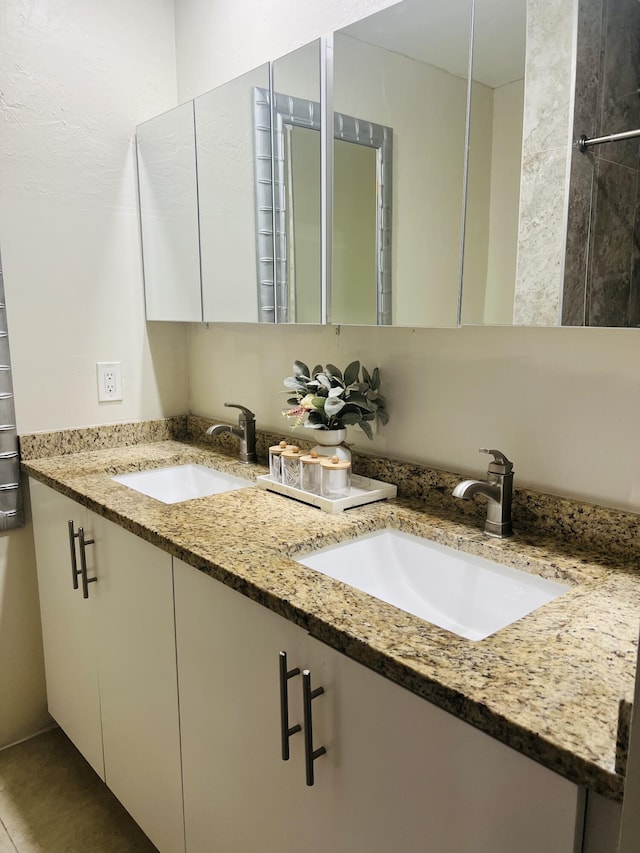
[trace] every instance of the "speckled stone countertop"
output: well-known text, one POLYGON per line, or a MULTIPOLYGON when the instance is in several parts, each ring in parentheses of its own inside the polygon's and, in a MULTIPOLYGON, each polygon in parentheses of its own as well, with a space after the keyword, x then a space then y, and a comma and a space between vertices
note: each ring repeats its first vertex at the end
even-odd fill
MULTIPOLYGON (((230 456, 223 441, 201 444, 188 440, 191 424, 177 418, 169 431, 154 428, 150 434, 137 433, 131 445, 120 433, 112 437, 114 446, 57 438, 42 443, 32 436, 20 438, 25 472, 294 622, 319 639, 573 781, 618 801, 623 795, 623 777, 615 772, 619 702, 632 699, 640 612, 637 517, 525 492, 514 502, 514 525, 519 532, 510 540, 494 540, 483 535, 477 508, 448 498, 448 478, 455 482, 458 475, 422 472, 420 493, 403 479, 402 462, 395 472, 400 497, 333 515, 272 493, 250 488, 171 505, 163 504, 110 480, 114 474, 194 461, 251 479, 267 470, 261 465, 243 466, 230 456), (571 591, 482 641, 470 642, 299 564, 292 558, 320 547, 389 526, 569 584, 571 591), (583 535, 568 536, 567 512, 579 521, 592 513, 583 535), (538 526, 527 522, 529 512, 541 519, 538 526), (522 526, 517 525, 516 506, 521 507, 522 526)), ((382 480, 381 465, 391 475, 390 462, 353 457, 356 469, 382 480)), ((259 452, 275 437, 263 435, 259 452)), ((201 435, 201 422, 195 422, 194 434, 201 435)))

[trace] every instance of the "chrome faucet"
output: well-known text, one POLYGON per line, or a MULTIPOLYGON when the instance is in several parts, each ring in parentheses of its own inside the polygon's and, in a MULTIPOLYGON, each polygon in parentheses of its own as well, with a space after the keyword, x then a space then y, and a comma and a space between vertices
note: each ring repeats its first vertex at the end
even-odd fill
POLYGON ((244 463, 251 463, 257 461, 256 445, 255 414, 247 408, 239 404, 225 403, 225 407, 233 407, 241 410, 238 419, 238 427, 227 424, 219 424, 213 425, 206 430, 206 434, 213 435, 225 432, 228 432, 240 439, 239 460, 244 463))
POLYGON ((457 498, 468 499, 477 494, 483 495, 488 500, 486 520, 484 530, 488 535, 500 538, 510 537, 513 533, 511 513, 512 503, 513 476, 513 465, 502 452, 494 449, 481 448, 480 452, 491 454, 495 458, 488 464, 487 481, 473 480, 469 479, 461 482, 453 489, 453 496, 457 498))

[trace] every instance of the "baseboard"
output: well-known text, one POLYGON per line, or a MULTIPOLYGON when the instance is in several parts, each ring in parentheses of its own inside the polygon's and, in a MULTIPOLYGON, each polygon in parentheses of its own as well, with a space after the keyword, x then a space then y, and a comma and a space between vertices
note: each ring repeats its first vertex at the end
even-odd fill
POLYGON ((10 748, 26 742, 47 732, 60 727, 53 721, 51 724, 46 727, 39 730, 25 737, 0 747, 0 752, 10 748))

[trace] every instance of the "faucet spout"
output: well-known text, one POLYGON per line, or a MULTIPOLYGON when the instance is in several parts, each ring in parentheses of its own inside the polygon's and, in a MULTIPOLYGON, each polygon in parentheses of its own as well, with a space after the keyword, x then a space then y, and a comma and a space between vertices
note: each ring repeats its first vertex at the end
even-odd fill
POLYGON ((211 435, 215 435, 228 432, 239 439, 240 443, 239 456, 239 460, 244 463, 252 463, 257 462, 255 421, 255 417, 251 411, 245 407, 235 404, 225 403, 225 406, 242 409, 238 421, 238 426, 233 426, 229 424, 216 424, 211 426, 206 430, 206 434, 211 435))
POLYGON ((239 438, 243 438, 243 432, 237 427, 227 424, 217 424, 213 425, 206 430, 206 434, 212 435, 216 435, 222 433, 227 432, 234 435, 239 438))
POLYGON ((486 452, 494 456, 494 461, 489 464, 486 481, 471 479, 464 480, 457 484, 452 493, 455 498, 469 499, 476 495, 480 495, 487 498, 487 515, 484 530, 488 535, 500 538, 511 536, 513 532, 511 516, 513 481, 513 465, 500 451, 482 449, 481 452, 486 452))
POLYGON ((469 499, 477 494, 483 495, 490 501, 500 503, 501 495, 501 490, 499 486, 483 481, 469 479, 460 482, 453 490, 453 496, 458 498, 469 499))

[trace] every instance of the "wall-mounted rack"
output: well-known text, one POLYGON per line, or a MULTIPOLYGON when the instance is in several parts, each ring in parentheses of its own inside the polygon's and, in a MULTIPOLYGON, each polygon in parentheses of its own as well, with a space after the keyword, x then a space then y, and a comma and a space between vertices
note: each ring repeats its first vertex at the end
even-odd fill
POLYGON ((23 494, 20 479, 20 466, 11 367, 2 264, 0 257, 0 532, 24 526, 23 494))

